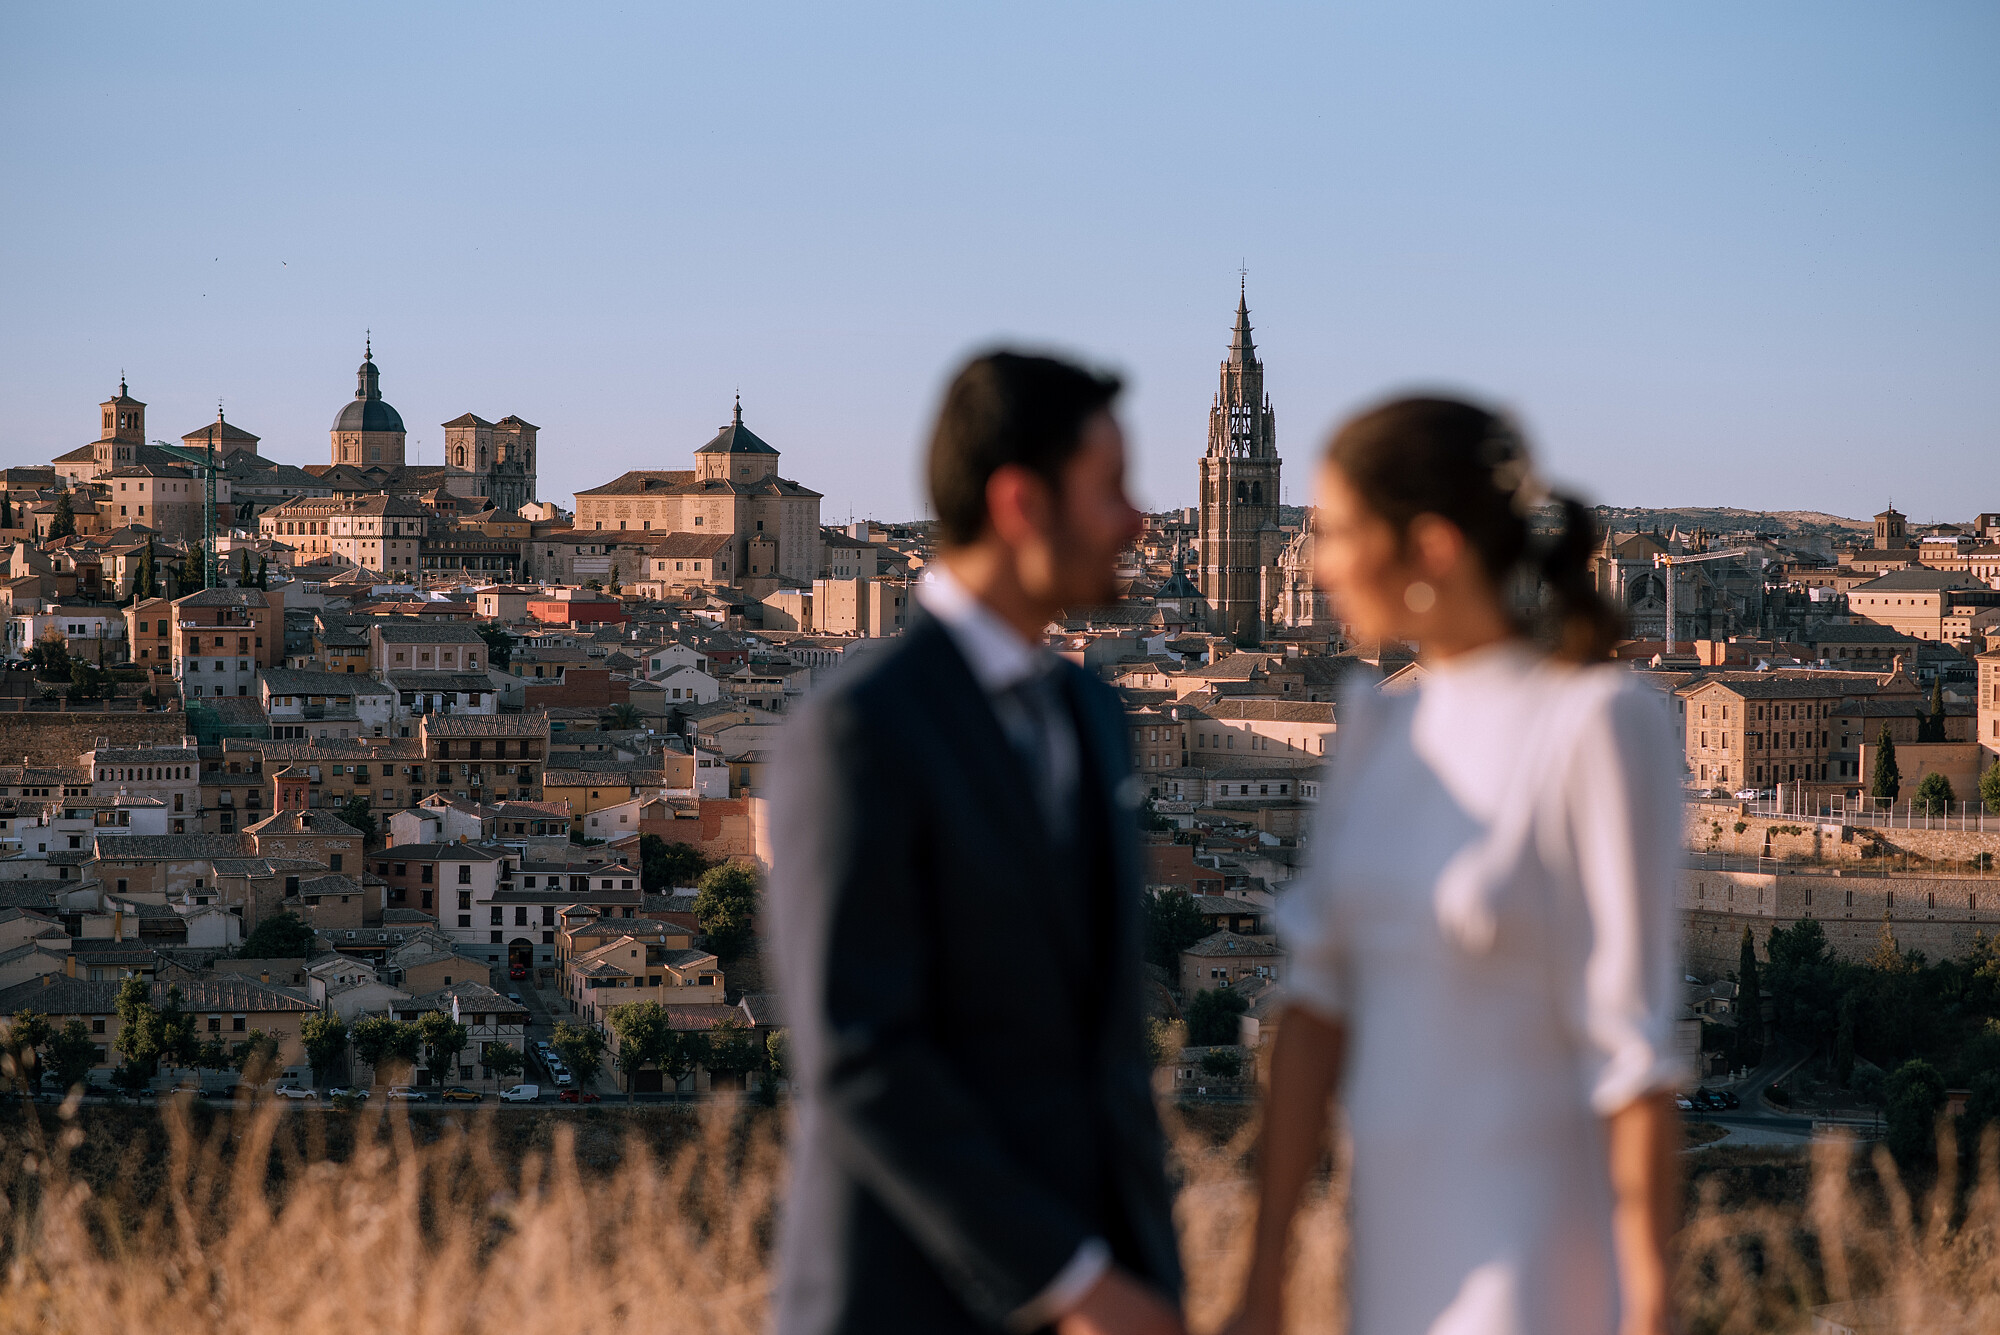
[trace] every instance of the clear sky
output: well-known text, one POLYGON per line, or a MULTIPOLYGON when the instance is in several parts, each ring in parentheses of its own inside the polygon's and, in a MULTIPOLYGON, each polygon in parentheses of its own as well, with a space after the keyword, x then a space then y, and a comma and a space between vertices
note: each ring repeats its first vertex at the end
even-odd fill
POLYGON ((1337 418, 1385 390, 1422 383, 1465 387, 1513 405, 1539 441, 1547 471, 1605 502, 1875 511, 1888 496, 1919 521, 2000 507, 2000 4, 1910 3, 1099 5, 1000 5, 6 4, 0 16, 0 463, 42 462, 95 437, 95 408, 125 370, 155 437, 174 439, 226 409, 280 460, 321 463, 370 327, 385 392, 434 464, 448 417, 517 413, 542 426, 541 493, 558 501, 631 467, 684 467, 742 394, 747 423, 784 452, 783 472, 826 494, 826 520, 922 513, 918 453, 941 380, 966 351, 1002 338, 1071 349, 1127 374, 1138 499, 1150 508, 1189 504, 1243 264, 1294 502, 1305 499, 1312 455, 1337 418))

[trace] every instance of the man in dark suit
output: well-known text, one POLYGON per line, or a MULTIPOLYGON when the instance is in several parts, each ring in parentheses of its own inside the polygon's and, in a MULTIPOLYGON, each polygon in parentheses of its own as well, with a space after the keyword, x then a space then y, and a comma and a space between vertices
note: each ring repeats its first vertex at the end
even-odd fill
POLYGON ((897 1331, 1179 1332, 1180 1267, 1143 1039, 1136 824, 1122 708, 1113 690, 1046 650, 1043 630, 1060 609, 1112 602, 1116 558, 1140 530, 1124 489, 1124 441, 1111 409, 1118 382, 1052 359, 999 352, 973 360, 949 387, 931 446, 929 472, 943 555, 918 592, 924 614, 901 639, 870 654, 810 701, 788 730, 773 791, 774 865, 768 907, 797 1062, 797 1123, 776 1298, 779 1335, 897 1331))

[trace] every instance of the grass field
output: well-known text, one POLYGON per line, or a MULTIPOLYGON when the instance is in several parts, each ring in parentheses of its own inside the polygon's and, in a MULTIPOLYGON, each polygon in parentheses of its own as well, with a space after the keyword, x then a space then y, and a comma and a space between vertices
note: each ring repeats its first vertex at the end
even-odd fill
MULTIPOLYGON (((203 1109, 37 1111, 16 1106, 0 1117, 6 1279, 0 1289, 0 1333, 160 1332, 164 1335, 350 1335, 357 1330, 442 1335, 558 1330, 583 1335, 760 1331, 782 1174, 782 1115, 760 1110, 502 1110, 296 1115, 275 1106, 232 1116, 203 1109)), ((1693 1335, 1808 1331, 1811 1306, 1866 1297, 1896 1332, 2000 1331, 2000 1276, 1994 1259, 2000 1188, 1991 1140, 1970 1187, 1946 1173, 1921 1197, 1908 1194, 1883 1155, 1829 1142, 1811 1155, 1717 1147, 1692 1156, 1681 1293, 1693 1335)), ((1247 1109, 1201 1109, 1173 1117, 1192 1329, 1211 1330, 1225 1317, 1243 1268, 1249 1219, 1247 1109)), ((1343 1226, 1337 1170, 1314 1195, 1301 1230, 1294 1329, 1339 1331, 1343 1226)))

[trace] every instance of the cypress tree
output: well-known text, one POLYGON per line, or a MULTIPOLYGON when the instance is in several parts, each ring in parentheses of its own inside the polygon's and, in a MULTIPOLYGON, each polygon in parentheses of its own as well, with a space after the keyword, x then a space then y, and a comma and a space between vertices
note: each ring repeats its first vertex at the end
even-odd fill
POLYGON ((1930 742, 1943 742, 1947 740, 1945 733, 1945 710, 1940 679, 1934 682, 1929 711, 1926 721, 1926 735, 1921 739, 1930 742))
POLYGON ((149 534, 145 547, 140 556, 134 578, 134 597, 136 601, 155 597, 157 581, 156 556, 152 538, 149 534))
POLYGON ((261 590, 268 589, 268 558, 260 555, 256 577, 256 587, 261 590))
POLYGON ((248 548, 240 550, 239 572, 237 581, 238 587, 248 587, 251 581, 251 574, 248 548))
POLYGON ((183 595, 201 590, 204 586, 204 577, 202 564, 199 558, 201 548, 198 544, 188 543, 179 575, 180 590, 183 595))
POLYGON ((1764 1039, 1760 988, 1754 938, 1750 927, 1745 926, 1740 951, 1737 1005, 1738 1011, 1738 1064, 1752 1069, 1762 1061, 1764 1039))
POLYGON ((0 492, 0 528, 12 528, 14 524, 11 501, 5 492, 0 492))
POLYGON ((74 536, 76 532, 76 525, 71 491, 65 489, 59 493, 54 514, 47 536, 51 540, 74 536))
POLYGON ((1870 788, 1870 798, 1895 800, 1900 790, 1900 772, 1896 758, 1894 741, 1888 722, 1883 723, 1879 736, 1877 754, 1872 768, 1870 788))

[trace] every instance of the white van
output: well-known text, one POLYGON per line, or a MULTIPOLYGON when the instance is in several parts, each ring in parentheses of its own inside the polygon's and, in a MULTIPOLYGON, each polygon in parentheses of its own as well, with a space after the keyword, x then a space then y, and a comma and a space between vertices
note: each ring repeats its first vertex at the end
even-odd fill
POLYGON ((540 1090, 538 1084, 519 1084, 500 1092, 498 1096, 500 1101, 519 1101, 523 1102, 538 1100, 540 1090))

